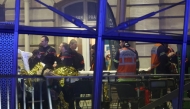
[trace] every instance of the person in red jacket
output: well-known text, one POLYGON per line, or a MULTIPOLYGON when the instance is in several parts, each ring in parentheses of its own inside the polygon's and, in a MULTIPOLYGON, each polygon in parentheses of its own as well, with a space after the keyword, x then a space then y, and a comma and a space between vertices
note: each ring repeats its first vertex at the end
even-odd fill
POLYGON ((118 81, 123 81, 134 80, 134 78, 127 76, 121 76, 124 75, 134 75, 138 73, 139 69, 139 64, 138 53, 134 48, 130 47, 129 43, 126 41, 121 40, 120 42, 121 50, 120 48, 116 54, 114 61, 114 65, 117 70, 118 78, 119 78, 118 81))
MULTIPOLYGON (((117 70, 118 82, 135 81, 136 78, 134 77, 127 76, 130 75, 134 75, 138 74, 139 68, 139 61, 138 54, 136 50, 134 48, 130 47, 130 43, 129 45, 128 41, 122 40, 120 40, 120 47, 121 47, 116 54, 114 61, 114 64, 117 70)), ((127 109, 125 108, 129 106, 128 104, 128 100, 126 103, 125 101, 121 103, 121 109, 127 109)), ((136 83, 132 82, 127 82, 127 84, 130 84, 131 88, 135 89, 136 85, 136 83)), ((131 107, 129 108, 133 109, 137 109, 138 107, 135 103, 131 103, 131 107)), ((135 94, 137 92, 134 92, 134 95, 130 95, 130 98, 131 96, 136 97, 135 94)), ((119 98, 123 98, 121 97, 123 96, 118 94, 119 98)), ((118 92, 119 90, 120 92, 119 88, 116 88, 118 92)), ((120 93, 119 91, 118 93, 120 93)))
POLYGON ((153 47, 151 51, 151 73, 154 74, 168 74, 170 72, 170 68, 169 68, 171 64, 169 60, 170 58, 168 57, 170 57, 174 54, 168 54, 168 44, 158 43, 156 43, 153 47))
MULTIPOLYGON (((171 74, 172 72, 170 67, 172 66, 172 62, 171 64, 170 59, 174 54, 174 52, 168 52, 168 44, 162 43, 156 43, 151 50, 151 73, 154 74, 171 74)), ((156 98, 154 99, 160 98, 161 93, 162 91, 158 89, 156 89, 152 90, 154 89, 151 90, 152 94, 152 98, 156 98)), ((159 109, 165 107, 167 108, 167 104, 165 102, 163 106, 158 106, 154 109, 159 109)), ((162 95, 168 94, 167 93, 167 89, 163 89, 163 93, 162 95)), ((162 76, 155 76, 152 78, 156 78, 158 79, 162 76)))

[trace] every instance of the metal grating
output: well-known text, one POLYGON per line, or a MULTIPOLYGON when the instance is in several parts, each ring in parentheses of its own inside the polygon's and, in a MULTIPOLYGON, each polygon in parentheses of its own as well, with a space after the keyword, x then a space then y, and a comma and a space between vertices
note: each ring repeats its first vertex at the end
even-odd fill
MULTIPOLYGON (((1 75, 10 75, 12 73, 13 67, 13 42, 14 34, 10 33, 0 33, 0 71, 1 75)), ((1 108, 3 109, 7 109, 11 106, 9 104, 11 103, 10 99, 11 95, 11 79, 6 79, 2 78, 4 79, 0 79, 0 84, 1 88, 0 86, 1 94, 1 108)))

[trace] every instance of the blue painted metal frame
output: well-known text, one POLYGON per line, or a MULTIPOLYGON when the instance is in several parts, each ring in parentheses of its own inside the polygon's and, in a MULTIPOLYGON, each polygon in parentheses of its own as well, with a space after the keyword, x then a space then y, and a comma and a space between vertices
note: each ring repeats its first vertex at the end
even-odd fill
POLYGON ((70 22, 74 24, 79 27, 85 28, 91 32, 94 33, 95 31, 91 28, 84 24, 81 20, 66 14, 60 11, 53 7, 46 4, 39 0, 34 0, 37 2, 46 7, 50 10, 54 12, 55 13, 56 13, 61 16, 68 20, 70 22))
POLYGON ((98 34, 96 40, 96 56, 94 76, 94 85, 93 100, 92 109, 101 109, 101 100, 102 84, 102 77, 103 65, 102 61, 104 56, 104 39, 103 41, 102 36, 104 32, 105 26, 106 14, 106 10, 107 0, 99 0, 99 4, 98 13, 99 13, 97 19, 98 17, 97 24, 97 29, 96 29, 98 34))
MULTIPOLYGON (((18 61, 18 57, 17 59, 18 55, 18 36, 19 36, 18 32, 19 28, 20 12, 20 0, 15 0, 15 20, 14 25, 15 23, 14 28, 14 50, 13 55, 14 53, 13 62, 13 68, 12 72, 13 70, 12 74, 15 75, 17 75, 17 69, 18 65, 17 67, 18 61)), ((17 82, 16 84, 17 79, 16 78, 12 78, 11 98, 10 100, 11 102, 10 108, 12 109, 16 109, 16 99, 17 99, 15 95, 17 94, 16 88, 17 82)))
POLYGON ((186 54, 187 46, 188 30, 188 26, 190 14, 190 0, 186 0, 185 9, 184 20, 184 24, 183 37, 182 52, 181 61, 181 65, 180 80, 180 85, 179 87, 180 91, 179 89, 178 104, 178 109, 182 109, 184 90, 184 86, 183 88, 184 84, 184 81, 185 67, 186 54))
MULTIPOLYGON (((15 52, 14 50, 15 55, 14 62, 14 68, 16 72, 17 62, 17 58, 18 38, 18 32, 24 34, 42 34, 58 36, 68 35, 68 36, 72 35, 79 36, 87 38, 92 38, 92 37, 97 39, 97 50, 96 57, 97 55, 95 70, 94 81, 95 79, 94 86, 94 94, 93 105, 93 109, 100 109, 101 94, 102 70, 103 49, 104 42, 103 39, 124 39, 129 39, 134 40, 156 42, 154 41, 165 42, 172 42, 174 39, 173 43, 181 43, 183 42, 182 70, 181 71, 182 73, 180 79, 181 79, 180 86, 181 89, 179 95, 179 103, 178 108, 181 109, 182 105, 183 91, 183 86, 185 59, 186 49, 187 39, 188 21, 189 11, 190 1, 186 0, 186 8, 184 26, 184 36, 182 41, 182 37, 180 37, 174 38, 173 36, 165 35, 146 34, 128 33, 113 33, 112 35, 108 35, 104 34, 104 25, 106 16, 105 15, 106 3, 108 2, 105 0, 99 0, 99 12, 97 24, 98 24, 97 29, 97 33, 93 33, 93 34, 87 31, 75 31, 63 29, 52 30, 51 32, 46 28, 29 27, 25 28, 24 26, 20 26, 18 30, 19 23, 19 19, 20 13, 19 8, 20 10, 20 0, 16 0, 15 11, 15 31, 14 29, 15 38, 14 42, 15 46, 15 52), (129 38, 129 34, 134 36, 129 38), (112 37, 114 36, 119 36, 118 38, 112 37), (167 41, 161 41, 164 40, 167 39, 167 41), (33 30, 30 29, 32 28, 33 30)), ((13 32, 11 28, 13 27, 9 26, 9 28, 4 28, 0 28, 0 33, 3 29, 3 32, 13 32)), ((12 105, 11 109, 14 109, 15 103, 12 103, 12 105)), ((80 27, 81 23, 82 22, 77 22, 76 24, 80 27)), ((145 19, 143 15, 142 19, 145 19)), ((12 96, 12 100, 13 99, 15 98, 12 96)), ((16 95, 14 94, 12 90, 13 95, 16 95)), ((82 26, 85 28, 87 27, 82 26)), ((149 15, 148 13, 147 16, 149 15)))
POLYGON ((133 25, 134 25, 140 21, 146 19, 155 15, 156 15, 156 14, 171 8, 181 4, 185 2, 184 0, 180 2, 167 7, 162 9, 155 12, 151 12, 151 13, 145 15, 138 18, 134 19, 124 22, 120 23, 117 27, 110 30, 105 33, 105 34, 109 34, 113 32, 114 31, 120 30, 121 29, 125 29, 133 25))
MULTIPOLYGON (((150 34, 142 33, 124 32, 115 32, 111 34, 103 34, 103 39, 110 39, 117 40, 124 39, 134 41, 156 42, 173 43, 178 44, 182 44, 183 39, 183 35, 172 35, 156 34, 154 33, 150 34)), ((58 36, 69 36, 72 34, 73 37, 79 37, 92 38, 96 38, 97 36, 97 34, 96 33, 92 33, 87 30, 74 30, 66 29, 51 27, 42 27, 24 26, 20 25, 19 28, 19 34, 28 34, 41 35, 58 36)), ((7 25, 0 23, 0 32, 14 33, 14 26, 9 24, 7 25)), ((190 44, 190 40, 188 37, 188 44, 190 44)))

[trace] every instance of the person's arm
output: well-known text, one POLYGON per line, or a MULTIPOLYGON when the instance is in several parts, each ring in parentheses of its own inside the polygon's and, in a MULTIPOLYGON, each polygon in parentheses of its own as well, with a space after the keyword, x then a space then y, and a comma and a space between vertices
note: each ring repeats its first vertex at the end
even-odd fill
POLYGON ((161 64, 163 68, 165 68, 169 69, 170 63, 168 55, 166 53, 167 48, 163 46, 159 46, 157 52, 157 54, 159 58, 160 64, 161 64))
POLYGON ((77 67, 77 71, 78 70, 81 71, 79 70, 84 70, 84 59, 82 55, 80 53, 76 52, 76 55, 74 63, 75 63, 77 67))
POLYGON ((117 70, 119 63, 119 54, 120 56, 119 50, 118 50, 114 59, 114 66, 117 70))
POLYGON ((85 65, 83 56, 80 54, 81 59, 80 60, 80 65, 79 70, 84 70, 85 65))

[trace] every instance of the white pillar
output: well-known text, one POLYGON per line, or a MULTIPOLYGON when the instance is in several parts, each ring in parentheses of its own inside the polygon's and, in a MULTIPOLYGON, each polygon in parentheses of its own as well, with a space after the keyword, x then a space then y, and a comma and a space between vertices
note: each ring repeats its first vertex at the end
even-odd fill
MULTIPOLYGON (((25 25, 29 25, 30 20, 29 17, 29 9, 30 11, 29 3, 30 5, 29 0, 24 0, 24 21, 25 25)), ((29 51, 30 44, 29 35, 25 34, 25 51, 29 51)))
POLYGON ((85 71, 89 71, 90 69, 90 50, 89 45, 90 47, 90 42, 88 38, 82 38, 82 52, 84 59, 85 67, 85 71))

